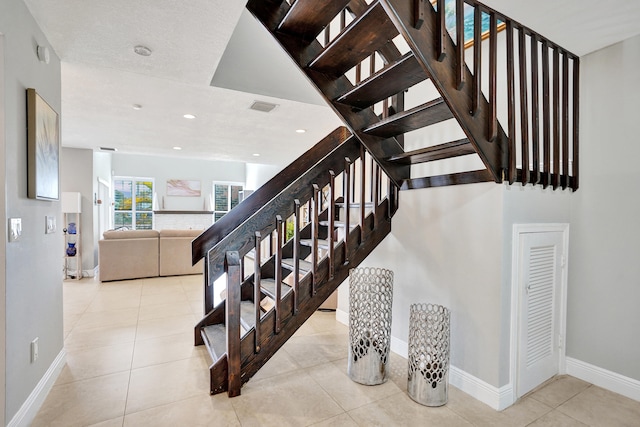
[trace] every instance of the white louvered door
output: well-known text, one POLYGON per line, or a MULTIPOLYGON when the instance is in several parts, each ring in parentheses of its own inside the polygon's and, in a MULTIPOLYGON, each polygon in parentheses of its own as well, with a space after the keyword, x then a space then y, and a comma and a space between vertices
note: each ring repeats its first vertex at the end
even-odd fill
POLYGON ((559 307, 563 258, 563 234, 559 232, 524 233, 520 241, 520 257, 519 288, 520 302, 517 395, 522 396, 558 373, 560 351, 559 316, 559 307))

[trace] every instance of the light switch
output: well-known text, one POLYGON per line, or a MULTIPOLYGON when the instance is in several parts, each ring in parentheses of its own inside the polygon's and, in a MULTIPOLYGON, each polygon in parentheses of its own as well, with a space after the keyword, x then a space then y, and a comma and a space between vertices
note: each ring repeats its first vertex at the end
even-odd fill
POLYGON ((48 234, 55 233, 56 229, 56 217, 54 216, 46 216, 45 219, 45 234, 48 234))
POLYGON ((9 241, 12 242, 18 241, 20 237, 22 232, 21 218, 10 218, 9 221, 9 241))

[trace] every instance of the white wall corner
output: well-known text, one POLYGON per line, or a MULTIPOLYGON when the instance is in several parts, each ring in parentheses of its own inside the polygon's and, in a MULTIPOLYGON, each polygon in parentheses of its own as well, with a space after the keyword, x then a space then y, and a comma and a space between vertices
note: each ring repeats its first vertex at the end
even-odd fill
POLYGON ((63 347, 34 389, 23 404, 19 410, 7 425, 7 427, 19 427, 31 425, 37 413, 41 407, 54 384, 60 374, 66 363, 66 353, 63 347))
POLYGON ((508 384, 499 388, 493 386, 454 366, 450 366, 449 379, 450 384, 454 386, 472 397, 484 403, 497 411, 503 410, 512 405, 514 401, 514 391, 512 385, 508 384))
POLYGON ((347 326, 349 325, 349 316, 348 312, 338 309, 337 309, 335 313, 336 317, 336 321, 343 324, 347 326))
POLYGON ((640 402, 640 381, 616 373, 567 356, 566 361, 566 373, 571 376, 575 377, 582 380, 640 402))

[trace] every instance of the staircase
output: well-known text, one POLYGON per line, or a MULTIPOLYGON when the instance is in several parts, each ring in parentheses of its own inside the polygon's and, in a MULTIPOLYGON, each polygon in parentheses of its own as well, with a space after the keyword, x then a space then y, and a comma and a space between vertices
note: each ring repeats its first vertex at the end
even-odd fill
POLYGON ((391 219, 398 207, 398 190, 493 181, 578 190, 578 114, 579 58, 523 25, 473 0, 249 0, 247 7, 300 67, 345 124, 312 148, 202 234, 193 242, 193 263, 205 257, 205 316, 195 328, 195 345, 206 345, 211 355, 211 393, 228 392, 229 396, 239 395, 241 387, 269 359, 391 230, 391 219), (213 283, 226 274, 226 299, 214 306, 213 283), (460 137, 438 141, 444 127, 457 127, 460 137), (445 173, 433 173, 449 167, 446 162, 456 165, 445 173))

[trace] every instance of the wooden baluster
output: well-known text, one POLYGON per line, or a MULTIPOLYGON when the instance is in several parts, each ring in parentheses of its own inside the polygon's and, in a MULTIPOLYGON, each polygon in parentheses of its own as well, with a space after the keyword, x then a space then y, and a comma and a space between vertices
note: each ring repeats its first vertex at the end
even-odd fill
POLYGON ((350 231, 350 207, 351 185, 351 170, 352 162, 349 158, 345 158, 344 183, 344 190, 343 197, 345 201, 345 228, 344 239, 345 249, 344 264, 347 264, 349 261, 349 243, 350 231))
POLYGON ((346 13, 347 13, 346 9, 343 9, 340 15, 340 28, 341 32, 346 26, 346 13))
POLYGON ((366 161, 365 157, 366 153, 364 146, 361 143, 360 158, 360 164, 361 168, 360 173, 360 198, 359 196, 360 204, 360 221, 361 233, 360 242, 363 243, 365 239, 365 208, 366 200, 365 196, 366 184, 366 178, 365 174, 366 170, 366 161))
POLYGON ((209 260, 207 255, 204 259, 204 271, 203 275, 205 279, 204 294, 204 305, 203 309, 205 314, 209 313, 214 307, 214 288, 213 283, 209 275, 209 260))
POLYGON ((275 274, 275 334, 279 333, 281 328, 281 300, 282 278, 282 257, 283 235, 283 221, 281 215, 276 215, 276 251, 275 274))
POLYGON ((517 179, 517 173, 516 158, 517 154, 516 145, 516 126, 515 93, 515 74, 514 70, 515 54, 515 49, 513 37, 513 28, 511 20, 507 20, 506 25, 507 47, 507 72, 508 104, 508 118, 509 162, 509 178, 508 176, 509 184, 513 184, 517 179))
POLYGON ((464 54, 465 50, 464 33, 464 0, 456 0, 456 52, 456 85, 458 90, 462 89, 464 85, 465 65, 465 59, 464 54))
POLYGON ((330 25, 327 25, 324 30, 324 42, 323 47, 326 47, 330 42, 330 25))
POLYGON ((524 28, 519 28, 519 75, 520 87, 521 135, 522 139, 521 146, 522 150, 521 154, 522 158, 522 184, 525 185, 530 182, 529 153, 529 135, 528 112, 527 69, 527 62, 526 58, 527 54, 526 49, 524 28))
POLYGON ((383 101, 383 107, 382 118, 384 119, 388 118, 389 114, 389 107, 388 98, 385 98, 383 101))
POLYGON ((313 184, 313 191, 312 230, 312 236, 311 234, 312 242, 312 287, 311 291, 312 295, 315 295, 317 291, 318 273, 317 267, 319 262, 318 246, 319 226, 319 211, 321 210, 320 189, 317 184, 313 184))
POLYGON ((551 168, 550 164, 551 160, 551 145, 550 110, 550 75, 549 48, 546 40, 543 40, 542 45, 542 64, 543 76, 542 80, 543 88, 543 175, 542 180, 543 188, 545 188, 551 183, 551 168))
POLYGON ((562 54, 563 57, 562 100, 562 178, 561 184, 563 190, 567 188, 570 173, 569 172, 569 73, 568 54, 564 51, 562 54))
POLYGON ((579 70, 580 66, 579 62, 579 58, 573 58, 573 126, 573 155, 572 159, 573 165, 573 183, 572 188, 575 192, 579 187, 579 83, 580 77, 579 70))
POLYGON ((538 184, 540 181, 540 173, 539 168, 540 162, 539 149, 539 74, 538 51, 538 42, 536 34, 531 34, 531 68, 532 72, 531 77, 531 100, 532 138, 532 150, 533 176, 531 180, 532 184, 538 184))
POLYGON ((558 48, 554 46, 553 51, 553 120, 553 167, 552 186, 554 190, 558 188, 560 173, 560 114, 559 110, 560 96, 559 56, 558 48))
POLYGON ((356 85, 360 83, 362 80, 362 64, 361 62, 356 65, 355 74, 355 81, 356 85))
POLYGON ((370 59, 370 65, 369 74, 370 76, 376 73, 376 54, 374 53, 369 57, 370 59))
POLYGON ((424 22, 425 18, 425 7, 424 2, 427 0, 414 0, 414 21, 413 25, 415 29, 420 29, 424 22))
POLYGON ((261 349, 260 343, 261 327, 261 308, 260 303, 262 298, 261 287, 261 232, 255 232, 254 257, 254 294, 255 316, 255 335, 254 344, 255 352, 259 353, 261 349))
POLYGON ((329 172, 330 176, 329 193, 329 197, 327 210, 329 226, 328 227, 328 242, 329 278, 333 280, 335 269, 335 256, 334 252, 335 238, 335 172, 331 169, 329 172))
POLYGON ((495 12, 491 12, 490 17, 490 28, 489 51, 490 55, 489 60, 489 119, 487 140, 492 141, 496 139, 498 132, 497 107, 497 18, 495 12))
POLYGON ((293 295, 294 299, 293 304, 293 315, 297 314, 298 310, 299 290, 300 262, 300 223, 299 225, 300 217, 300 203, 299 199, 294 199, 294 240, 293 245, 294 273, 294 278, 293 295))
POLYGON ((234 397, 240 395, 241 381, 241 370, 240 317, 241 289, 240 260, 238 251, 228 251, 225 257, 225 270, 227 274, 227 296, 225 306, 225 321, 227 333, 228 390, 228 397, 234 397))
POLYGON ((482 81, 481 77, 482 63, 482 48, 481 50, 482 42, 482 11, 479 5, 476 5, 474 11, 474 43, 473 47, 474 51, 474 82, 472 107, 471 114, 475 116, 481 103, 482 95, 482 86, 481 88, 482 81))
POLYGON ((374 183, 373 194, 374 205, 374 209, 378 207, 380 199, 380 168, 378 164, 376 163, 373 169, 372 168, 373 174, 372 179, 374 183))
POLYGON ((437 0, 437 12, 438 24, 437 29, 438 33, 437 38, 437 61, 443 61, 446 55, 445 46, 446 38, 447 36, 446 21, 445 0, 437 0))

